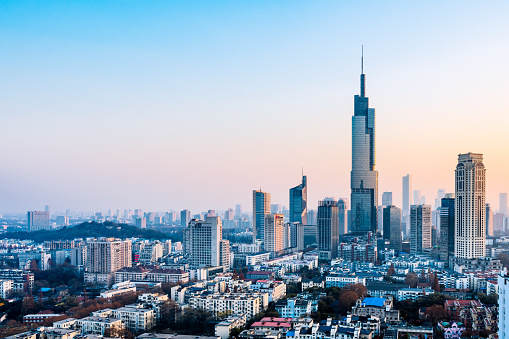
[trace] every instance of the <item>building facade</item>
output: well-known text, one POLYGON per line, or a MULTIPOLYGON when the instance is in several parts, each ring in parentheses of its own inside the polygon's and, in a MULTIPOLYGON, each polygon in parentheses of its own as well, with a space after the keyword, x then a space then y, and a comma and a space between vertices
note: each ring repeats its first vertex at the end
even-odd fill
POLYGON ((378 173, 375 169, 375 109, 369 107, 369 99, 365 95, 365 77, 362 66, 361 77, 360 95, 355 95, 354 100, 354 114, 352 118, 352 160, 351 183, 351 231, 359 233, 376 232, 377 227, 378 185, 378 173))
POLYGON ((302 178, 302 183, 294 187, 289 190, 290 214, 290 222, 297 222, 303 224, 307 224, 307 177, 303 175, 302 178))
POLYGON ((283 242, 284 214, 266 214, 264 222, 264 250, 270 252, 277 252, 283 250, 284 240, 283 242))
POLYGON ((459 155, 455 175, 455 257, 460 258, 473 259, 485 256, 485 240, 486 242, 485 217, 486 206, 485 197, 485 168, 482 154, 468 153, 459 155))
POLYGON ((338 209, 337 204, 334 198, 327 198, 319 202, 317 219, 318 237, 318 250, 320 253, 320 259, 326 260, 330 260, 338 256, 339 236, 339 228, 338 209))
POLYGON ((222 223, 219 217, 208 216, 205 220, 191 220, 185 233, 186 252, 190 257, 191 264, 199 267, 222 266, 226 266, 230 263, 224 258, 229 257, 229 242, 222 239, 222 223))
POLYGON ((432 246, 431 238, 432 234, 431 225, 431 205, 411 205, 410 212, 410 233, 411 237, 410 248, 410 254, 423 254, 424 249, 430 249, 432 246))
POLYGON ((393 249, 398 252, 401 251, 402 246, 401 231, 401 209, 395 206, 391 205, 383 208, 383 238, 390 241, 390 249, 393 249))
POLYGON ((257 240, 263 241, 264 237, 264 229, 265 215, 270 214, 271 212, 271 197, 270 193, 267 193, 260 190, 253 190, 253 240, 254 244, 257 240))

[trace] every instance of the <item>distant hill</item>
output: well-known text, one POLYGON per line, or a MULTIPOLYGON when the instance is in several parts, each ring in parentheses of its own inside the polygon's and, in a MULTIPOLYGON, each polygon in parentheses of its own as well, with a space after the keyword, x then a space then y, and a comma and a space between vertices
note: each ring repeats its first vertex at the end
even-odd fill
POLYGON ((0 239, 7 239, 32 240, 39 243, 41 242, 55 240, 71 240, 76 238, 99 237, 130 238, 134 237, 157 240, 170 239, 180 241, 179 239, 175 239, 167 234, 155 230, 145 229, 141 229, 135 226, 124 224, 119 224, 111 222, 100 223, 94 222, 86 222, 75 226, 62 228, 54 231, 44 230, 32 232, 18 232, 4 233, 0 235, 0 239))

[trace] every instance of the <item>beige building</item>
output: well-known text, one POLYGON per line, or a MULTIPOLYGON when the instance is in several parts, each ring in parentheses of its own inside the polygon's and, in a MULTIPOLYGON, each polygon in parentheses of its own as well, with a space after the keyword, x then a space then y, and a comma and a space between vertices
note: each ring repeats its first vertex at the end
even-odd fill
POLYGON ((98 284, 111 285, 115 278, 114 273, 124 267, 132 267, 132 245, 130 240, 123 240, 112 238, 101 238, 97 240, 87 242, 87 252, 86 271, 84 277, 85 282, 98 284))
POLYGON ((284 218, 284 214, 266 214, 264 222, 264 247, 265 251, 272 252, 277 252, 283 250, 283 238, 284 218))
POLYGON ((484 257, 486 253, 485 247, 486 237, 486 205, 485 190, 486 170, 483 164, 483 154, 468 153, 458 155, 458 164, 455 171, 455 257, 460 258, 472 259, 484 257))
POLYGON ((185 252, 190 255, 191 264, 196 266, 203 267, 229 266, 229 241, 222 239, 222 223, 219 217, 211 216, 207 216, 205 220, 198 220, 194 219, 190 221, 188 226, 184 231, 184 242, 186 245, 185 252))

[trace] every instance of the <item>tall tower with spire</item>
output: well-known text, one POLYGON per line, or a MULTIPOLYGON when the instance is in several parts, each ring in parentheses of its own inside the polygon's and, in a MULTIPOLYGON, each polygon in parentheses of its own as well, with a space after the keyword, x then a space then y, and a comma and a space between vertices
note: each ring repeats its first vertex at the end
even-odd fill
POLYGON ((365 75, 363 71, 363 52, 361 58, 360 95, 354 95, 354 114, 352 118, 352 160, 351 183, 351 231, 357 233, 377 232, 377 225, 378 187, 378 173, 375 169, 375 108, 369 108, 369 99, 365 95, 365 75))

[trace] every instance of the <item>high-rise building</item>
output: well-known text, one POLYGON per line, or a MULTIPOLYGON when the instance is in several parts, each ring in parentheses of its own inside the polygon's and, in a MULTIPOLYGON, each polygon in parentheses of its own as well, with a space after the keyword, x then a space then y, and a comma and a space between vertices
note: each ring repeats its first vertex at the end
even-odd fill
POLYGON ((431 210, 431 206, 427 205, 411 205, 410 212, 410 254, 423 254, 424 250, 431 248, 432 244, 431 210))
POLYGON ((317 217, 318 241, 318 250, 320 254, 320 259, 329 260, 336 258, 338 256, 339 236, 339 223, 337 202, 332 198, 326 198, 319 202, 317 217))
POLYGON ((316 225, 317 214, 317 210, 312 209, 308 211, 307 222, 308 225, 316 225))
POLYGON ((422 204, 421 190, 414 190, 413 195, 413 203, 414 205, 418 205, 422 204))
POLYGON ((402 178, 402 186, 403 190, 402 195, 402 230, 407 236, 409 233, 409 228, 410 222, 409 218, 410 212, 410 206, 412 203, 411 199, 412 185, 412 181, 411 176, 412 175, 408 174, 402 178))
POLYGON ((349 200, 340 198, 337 203, 338 208, 339 230, 339 235, 347 234, 348 232, 348 201, 349 200))
POLYGON ((392 204, 392 192, 383 192, 382 195, 382 206, 384 207, 391 206, 392 204))
POLYGON ((354 114, 352 118, 352 160, 351 183, 351 231, 357 233, 361 233, 376 232, 377 226, 378 186, 378 173, 375 169, 375 108, 369 108, 369 99, 365 95, 365 76, 363 70, 363 56, 361 62, 360 95, 355 95, 354 100, 354 114))
POLYGON ((260 190, 253 190, 253 242, 256 242, 257 239, 263 241, 264 237, 264 229, 265 215, 271 213, 271 197, 270 193, 267 193, 260 190))
POLYGON ((282 208, 281 204, 271 204, 271 213, 273 214, 277 214, 282 212, 282 208))
POLYGON ((50 213, 49 211, 28 211, 27 213, 28 229, 29 231, 33 231, 44 230, 50 229, 49 219, 50 213))
POLYGON ((455 172, 455 257, 459 258, 470 259, 477 258, 485 256, 485 240, 486 242, 485 217, 486 208, 485 201, 485 167, 482 162, 483 158, 482 154, 468 153, 458 155, 458 163, 455 172))
POLYGON ((235 208, 235 219, 239 219, 238 220, 242 219, 242 209, 240 204, 237 204, 235 208))
POLYGON ((233 220, 234 218, 234 214, 233 209, 229 208, 227 211, 225 211, 224 215, 224 219, 227 220, 233 220))
POLYGON ((284 215, 280 214, 266 214, 264 222, 264 250, 268 252, 277 252, 283 250, 283 235, 284 219, 284 215))
POLYGON ((191 212, 188 210, 185 209, 180 212, 180 217, 181 227, 187 227, 191 219, 191 212))
POLYGON ((307 224, 307 177, 303 175, 302 178, 302 183, 294 187, 289 190, 290 208, 290 222, 298 222, 303 224, 307 224))
POLYGON ((147 219, 144 217, 140 218, 136 218, 136 226, 141 229, 146 229, 147 225, 147 219))
POLYGON ((113 273, 124 267, 132 267, 132 245, 130 240, 123 240, 111 238, 99 238, 98 240, 92 241, 87 241, 87 250, 86 248, 87 257, 86 268, 88 273, 97 273, 106 274, 113 273))
POLYGON ((435 210, 439 208, 441 205, 441 201, 445 196, 445 189, 438 189, 437 192, 437 199, 435 199, 435 207, 434 205, 435 210))
POLYGON ((190 221, 188 227, 184 233, 184 242, 186 246, 185 251, 190 257, 190 263, 198 267, 221 266, 225 266, 229 265, 229 241, 222 239, 222 223, 219 217, 208 216, 205 220, 198 220, 194 219, 190 221))
POLYGON ((509 339, 509 277, 505 268, 500 274, 497 279, 498 295, 498 339, 509 339))
POLYGON ((402 250, 401 227, 401 209, 395 206, 391 205, 383 208, 383 238, 390 241, 390 248, 398 252, 402 250))
POLYGON ((444 198, 441 199, 441 205, 439 210, 440 216, 440 259, 444 261, 448 264, 450 256, 454 255, 455 231, 455 200, 453 194, 449 193, 444 195, 444 198))
POLYGON ((490 204, 487 203, 486 206, 486 236, 493 236, 494 234, 494 223, 493 219, 494 214, 492 208, 491 210, 490 204))
POLYGON ((507 215, 508 208, 507 197, 507 193, 500 193, 499 198, 499 213, 501 213, 505 215, 507 215))

